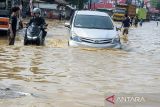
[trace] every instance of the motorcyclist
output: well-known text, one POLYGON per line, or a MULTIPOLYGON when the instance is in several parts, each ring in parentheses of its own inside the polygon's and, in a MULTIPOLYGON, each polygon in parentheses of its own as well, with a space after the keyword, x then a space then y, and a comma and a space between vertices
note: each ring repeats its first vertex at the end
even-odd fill
MULTIPOLYGON (((42 17, 41 16, 41 10, 38 8, 34 8, 33 11, 33 15, 32 20, 31 18, 28 24, 29 27, 32 23, 34 23, 38 26, 40 27, 46 25, 45 19, 42 17)), ((43 38, 44 39, 47 33, 43 27, 42 28, 43 36, 42 34, 43 38)))

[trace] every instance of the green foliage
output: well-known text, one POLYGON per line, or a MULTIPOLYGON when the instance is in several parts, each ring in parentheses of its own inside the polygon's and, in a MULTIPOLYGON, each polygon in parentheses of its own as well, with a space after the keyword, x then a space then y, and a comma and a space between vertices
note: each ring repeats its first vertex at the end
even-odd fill
POLYGON ((160 9, 160 0, 150 0, 152 7, 154 7, 158 9, 160 9))

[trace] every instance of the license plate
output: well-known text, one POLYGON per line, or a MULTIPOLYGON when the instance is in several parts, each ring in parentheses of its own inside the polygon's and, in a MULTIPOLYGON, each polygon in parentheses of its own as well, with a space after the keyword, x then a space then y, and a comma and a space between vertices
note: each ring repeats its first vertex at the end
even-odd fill
POLYGON ((8 25, 8 22, 0 22, 0 25, 8 25))

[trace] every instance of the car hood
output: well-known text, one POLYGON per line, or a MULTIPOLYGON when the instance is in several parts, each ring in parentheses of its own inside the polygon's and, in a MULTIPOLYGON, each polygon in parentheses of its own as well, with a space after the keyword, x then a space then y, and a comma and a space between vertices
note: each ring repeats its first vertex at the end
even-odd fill
POLYGON ((74 33, 78 36, 86 38, 99 39, 114 38, 116 37, 117 33, 117 32, 114 28, 113 30, 99 29, 93 29, 79 28, 74 28, 72 31, 72 33, 74 33))

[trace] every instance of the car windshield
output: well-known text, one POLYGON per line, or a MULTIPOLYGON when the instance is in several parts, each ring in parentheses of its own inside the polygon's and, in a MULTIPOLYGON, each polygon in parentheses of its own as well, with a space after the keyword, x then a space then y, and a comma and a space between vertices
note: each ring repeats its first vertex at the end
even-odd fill
POLYGON ((97 29, 113 29, 113 24, 111 20, 108 16, 103 16, 89 15, 77 15, 74 22, 74 26, 77 27, 82 28, 97 29))

